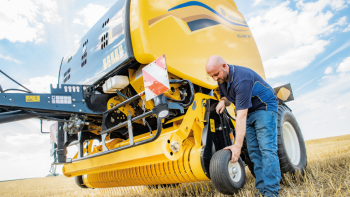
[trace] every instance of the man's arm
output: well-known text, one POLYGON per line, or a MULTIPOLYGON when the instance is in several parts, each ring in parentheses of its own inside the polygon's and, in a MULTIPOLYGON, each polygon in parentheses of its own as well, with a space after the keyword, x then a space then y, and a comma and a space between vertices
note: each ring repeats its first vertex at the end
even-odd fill
POLYGON ((219 114, 223 113, 224 110, 226 106, 232 105, 231 104, 231 103, 226 97, 222 97, 216 108, 216 112, 219 114))
POLYGON ((224 150, 231 150, 232 154, 231 163, 233 163, 237 162, 240 156, 242 145, 243 147, 243 143, 246 131, 246 122, 248 109, 244 109, 242 110, 238 110, 237 113, 236 122, 235 141, 234 145, 229 146, 224 148, 224 150))

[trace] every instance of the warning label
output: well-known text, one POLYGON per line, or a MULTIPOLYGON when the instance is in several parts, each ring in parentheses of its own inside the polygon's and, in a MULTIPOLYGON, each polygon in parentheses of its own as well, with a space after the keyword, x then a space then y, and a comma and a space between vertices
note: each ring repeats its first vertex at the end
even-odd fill
POLYGON ((215 123, 214 119, 210 119, 210 124, 211 132, 215 132, 215 123))
POLYGON ((31 96, 27 95, 26 96, 26 102, 40 102, 40 96, 38 95, 29 95, 31 96))
POLYGON ((146 98, 146 102, 147 101, 169 90, 170 88, 168 74, 164 55, 159 58, 147 66, 142 69, 146 98))

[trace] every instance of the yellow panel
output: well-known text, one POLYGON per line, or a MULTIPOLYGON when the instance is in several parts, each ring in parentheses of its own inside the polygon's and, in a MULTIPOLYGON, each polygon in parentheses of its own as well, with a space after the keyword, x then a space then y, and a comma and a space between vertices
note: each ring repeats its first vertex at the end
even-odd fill
POLYGON ((131 25, 131 39, 134 53, 137 61, 143 64, 147 64, 153 61, 158 57, 165 54, 169 73, 171 73, 181 78, 188 79, 194 83, 201 86, 212 89, 217 88, 217 83, 206 74, 204 67, 207 59, 212 55, 221 55, 228 63, 247 67, 252 69, 265 78, 264 71, 259 53, 252 34, 246 25, 245 20, 241 14, 237 9, 233 1, 225 0, 204 0, 198 1, 216 11, 216 14, 203 6, 194 5, 168 11, 170 8, 188 2, 188 0, 163 0, 161 4, 158 0, 132 0, 130 17, 131 25), (187 23, 199 19, 209 19, 217 22, 219 24, 192 31, 187 23))
POLYGON ((201 161, 201 156, 202 150, 204 146, 197 148, 192 148, 191 152, 190 153, 190 160, 189 158, 191 168, 194 175, 198 180, 202 181, 206 181, 210 180, 205 174, 202 168, 201 161), (193 166, 198 166, 196 167, 191 167, 193 166))
MULTIPOLYGON (((125 168, 139 166, 141 163, 145 165, 163 162, 167 160, 164 154, 162 147, 162 143, 164 136, 170 133, 176 132, 176 128, 174 131, 172 127, 171 128, 163 129, 161 136, 155 141, 121 151, 115 152, 85 160, 80 161, 75 163, 69 164, 64 165, 63 170, 63 174, 68 177, 72 176, 76 176, 85 174, 101 172, 108 170, 120 169, 125 168)), ((134 141, 136 142, 150 137, 149 134, 143 134, 145 135, 136 136, 134 141)), ((116 144, 115 147, 129 144, 129 139, 124 141, 116 144)), ((98 149, 100 147, 94 147, 98 149)))
MULTIPOLYGON (((200 161, 200 155, 197 154, 198 151, 193 151, 193 138, 189 138, 185 143, 185 152, 183 156, 179 160, 175 161, 168 161, 160 163, 151 164, 116 170, 112 170, 93 174, 83 175, 83 180, 86 186, 92 188, 120 187, 125 186, 150 185, 164 184, 177 183, 185 183, 197 181, 203 181, 210 180, 205 176, 198 175, 203 173, 201 163, 196 161, 200 161), (189 155, 193 153, 195 155, 189 155), (195 160, 195 162, 191 161, 195 160)), ((201 146, 198 150, 200 151, 202 148, 201 146)))

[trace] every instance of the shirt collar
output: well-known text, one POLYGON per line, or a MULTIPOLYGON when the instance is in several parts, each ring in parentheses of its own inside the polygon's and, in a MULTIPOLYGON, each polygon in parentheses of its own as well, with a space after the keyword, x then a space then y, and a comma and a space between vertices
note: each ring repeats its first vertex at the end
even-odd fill
POLYGON ((229 79, 228 86, 233 82, 234 74, 234 65, 229 65, 228 63, 229 69, 229 79))

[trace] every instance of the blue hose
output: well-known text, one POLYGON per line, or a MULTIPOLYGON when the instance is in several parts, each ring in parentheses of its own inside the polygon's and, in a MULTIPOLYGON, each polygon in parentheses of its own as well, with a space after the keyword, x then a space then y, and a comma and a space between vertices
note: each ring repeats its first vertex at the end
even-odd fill
POLYGON ((117 91, 117 95, 118 94, 124 98, 126 99, 130 99, 128 97, 123 94, 119 91, 117 91))

